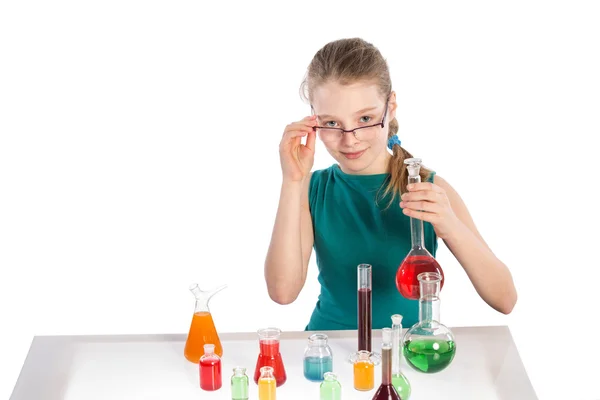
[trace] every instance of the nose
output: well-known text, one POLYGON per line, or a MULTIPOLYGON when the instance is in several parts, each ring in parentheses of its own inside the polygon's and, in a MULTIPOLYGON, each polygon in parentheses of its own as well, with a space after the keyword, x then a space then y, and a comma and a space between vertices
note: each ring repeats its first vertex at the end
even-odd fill
POLYGON ((346 146, 351 147, 355 144, 359 142, 356 138, 355 134, 352 130, 352 132, 344 132, 342 139, 342 144, 346 146))

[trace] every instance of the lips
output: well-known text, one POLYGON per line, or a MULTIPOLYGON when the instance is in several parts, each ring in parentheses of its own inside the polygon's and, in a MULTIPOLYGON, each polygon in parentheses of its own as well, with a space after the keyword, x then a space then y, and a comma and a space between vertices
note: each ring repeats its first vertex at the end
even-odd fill
POLYGON ((364 152, 366 150, 361 150, 363 151, 355 152, 351 153, 343 152, 342 153, 346 158, 351 159, 356 159, 360 157, 364 152))

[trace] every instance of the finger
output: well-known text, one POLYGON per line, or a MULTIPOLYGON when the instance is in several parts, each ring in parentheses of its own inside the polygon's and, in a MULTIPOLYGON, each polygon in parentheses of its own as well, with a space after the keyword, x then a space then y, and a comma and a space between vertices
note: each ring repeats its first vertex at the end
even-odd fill
POLYGON ((308 133, 308 134, 305 146, 309 149, 314 152, 315 148, 316 134, 315 130, 308 133))
POLYGON ((416 183, 408 185, 408 190, 412 192, 419 191, 428 191, 426 190, 433 191, 439 193, 444 193, 443 189, 437 185, 434 184, 430 182, 418 182, 420 183, 416 183))
POLYGON ((423 201, 440 202, 442 194, 440 193, 429 190, 422 190, 420 191, 413 191, 402 194, 401 199, 406 202, 411 201, 423 201))
POLYGON ((310 117, 306 117, 299 121, 294 122, 288 125, 288 127, 308 127, 312 129, 313 126, 317 125, 316 116, 308 116, 310 117))
POLYGON ((402 210, 404 214, 412 218, 414 218, 427 222, 434 224, 433 223, 437 222, 438 218, 437 214, 433 213, 418 211, 411 209, 406 208, 402 210))
POLYGON ((285 127, 282 137, 283 138, 290 135, 293 132, 303 132, 307 133, 315 131, 314 130, 312 126, 311 126, 296 124, 291 124, 285 127))
POLYGON ((408 209, 418 211, 423 211, 431 213, 437 213, 441 212, 441 208, 439 204, 431 202, 425 201, 411 201, 407 202, 403 201, 400 203, 400 207, 404 209, 408 209))

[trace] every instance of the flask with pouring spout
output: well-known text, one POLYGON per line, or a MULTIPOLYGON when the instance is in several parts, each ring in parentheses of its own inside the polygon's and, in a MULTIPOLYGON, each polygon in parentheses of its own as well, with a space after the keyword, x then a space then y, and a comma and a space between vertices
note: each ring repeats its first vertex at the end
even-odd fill
POLYGON ((204 291, 199 288, 198 284, 192 284, 189 288, 196 300, 194 312, 185 346, 184 353, 187 360, 194 363, 199 363, 200 358, 204 353, 204 344, 214 344, 214 353, 222 358, 223 350, 208 304, 213 296, 228 286, 224 285, 209 291, 204 291))

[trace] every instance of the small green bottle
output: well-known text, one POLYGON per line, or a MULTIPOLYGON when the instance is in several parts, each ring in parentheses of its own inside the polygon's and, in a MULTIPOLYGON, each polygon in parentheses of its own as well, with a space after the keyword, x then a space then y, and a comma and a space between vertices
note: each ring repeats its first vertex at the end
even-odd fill
POLYGON ((249 379, 246 373, 246 368, 240 367, 234 367, 233 370, 233 374, 231 378, 231 382, 232 400, 248 400, 249 396, 249 379))
POLYGON ((324 379, 320 386, 320 400, 341 400, 341 384, 337 379, 337 375, 332 372, 325 372, 324 375, 324 379))

